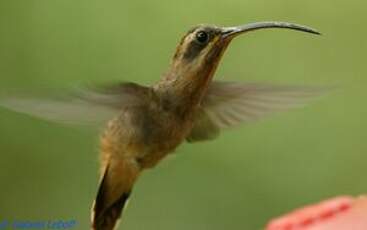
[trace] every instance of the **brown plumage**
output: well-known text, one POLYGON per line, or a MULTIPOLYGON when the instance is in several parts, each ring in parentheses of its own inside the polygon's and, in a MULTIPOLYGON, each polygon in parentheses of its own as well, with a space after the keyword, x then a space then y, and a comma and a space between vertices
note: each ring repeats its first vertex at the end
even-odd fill
POLYGON ((219 27, 202 25, 194 28, 185 35, 178 46, 168 71, 159 82, 150 87, 141 86, 133 83, 124 83, 113 86, 96 88, 90 88, 63 100, 42 100, 30 98, 4 98, 0 103, 4 106, 19 112, 24 112, 50 120, 68 123, 95 123, 108 120, 107 125, 101 137, 101 173, 100 186, 92 210, 92 230, 110 230, 114 229, 136 181, 143 170, 154 166, 168 154, 174 151, 177 146, 185 141, 192 142, 214 139, 221 129, 232 127, 240 123, 257 119, 273 111, 279 111, 304 104, 307 100, 321 93, 322 89, 313 87, 277 86, 262 84, 249 84, 230 82, 213 82, 212 79, 221 57, 232 39, 236 36, 252 30, 266 28, 287 28, 317 34, 315 30, 303 26, 287 23, 269 22, 251 24, 243 26, 223 28, 219 27))

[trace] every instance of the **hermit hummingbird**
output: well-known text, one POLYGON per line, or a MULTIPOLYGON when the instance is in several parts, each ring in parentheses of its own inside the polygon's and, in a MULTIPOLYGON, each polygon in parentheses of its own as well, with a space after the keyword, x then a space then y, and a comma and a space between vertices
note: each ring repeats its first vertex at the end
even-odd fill
POLYGON ((105 128, 100 137, 101 169, 100 185, 92 209, 91 228, 95 230, 113 230, 130 195, 134 184, 144 169, 152 168, 179 145, 186 141, 190 143, 215 139, 221 130, 232 127, 244 122, 255 120, 271 112, 278 111, 301 105, 322 91, 317 87, 293 86, 217 81, 212 80, 222 55, 232 40, 239 35, 256 30, 270 28, 285 28, 315 34, 320 34, 315 30, 305 26, 284 22, 259 22, 233 27, 221 27, 210 25, 201 25, 194 27, 185 34, 177 47, 168 70, 159 81, 151 86, 144 86, 133 83, 123 83, 102 87, 89 87, 65 100, 11 97, 0 99, 0 105, 16 111, 26 113, 49 120, 70 123, 106 121, 105 128))

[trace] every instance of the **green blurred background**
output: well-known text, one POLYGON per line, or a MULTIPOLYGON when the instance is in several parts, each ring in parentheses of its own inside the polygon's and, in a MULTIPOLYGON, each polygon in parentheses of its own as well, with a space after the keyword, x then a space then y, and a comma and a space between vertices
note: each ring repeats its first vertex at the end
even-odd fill
MULTIPOLYGON (((259 229, 271 218, 302 205, 340 194, 359 194, 367 192, 366 96, 367 16, 366 12, 367 2, 360 0, 306 0, 302 1, 286 0, 273 1, 257 0, 212 1, 208 0, 158 1, 33 0, 1 0, 0 5, 0 91, 14 89, 20 92, 44 87, 61 88, 92 81, 133 81, 143 84, 153 84, 166 69, 180 37, 194 24, 209 23, 229 26, 263 20, 278 20, 295 22, 312 26, 320 30, 325 35, 318 37, 292 31, 269 30, 252 33, 235 40, 229 48, 216 75, 216 79, 297 84, 338 85, 340 89, 302 109, 288 112, 223 133, 216 141, 196 144, 185 144, 153 170, 146 171, 136 187, 120 229, 136 230, 141 229, 174 230, 199 229, 259 229)), ((77 219, 78 229, 89 229, 89 208, 96 193, 98 180, 98 130, 52 124, 0 108, 0 219, 40 220, 51 219, 77 219)))

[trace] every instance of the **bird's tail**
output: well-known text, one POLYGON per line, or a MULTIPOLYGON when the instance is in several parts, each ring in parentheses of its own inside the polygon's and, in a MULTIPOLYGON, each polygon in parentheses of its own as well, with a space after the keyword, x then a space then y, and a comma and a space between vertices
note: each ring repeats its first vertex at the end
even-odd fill
POLYGON ((138 168, 133 164, 125 162, 109 162, 106 168, 102 178, 98 192, 92 208, 92 215, 91 219, 92 225, 92 230, 112 230, 116 227, 121 215, 123 210, 126 205, 132 189, 132 187, 139 172, 138 168))

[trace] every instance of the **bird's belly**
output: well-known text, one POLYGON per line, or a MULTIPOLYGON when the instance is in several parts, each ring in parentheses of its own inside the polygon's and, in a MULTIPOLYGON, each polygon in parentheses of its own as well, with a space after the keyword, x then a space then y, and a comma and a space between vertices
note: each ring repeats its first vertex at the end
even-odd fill
POLYGON ((168 154, 174 151, 176 147, 184 141, 191 127, 187 122, 177 122, 167 119, 162 119, 156 120, 152 119, 148 116, 142 116, 142 113, 136 114, 125 113, 123 116, 110 122, 102 138, 102 146, 111 146, 107 149, 113 149, 113 151, 101 151, 106 153, 111 157, 115 157, 137 161, 142 168, 150 168, 154 166, 168 154))
POLYGON ((144 154, 140 154, 137 159, 143 168, 149 168, 153 167, 168 154, 173 152, 185 139, 187 133, 182 129, 176 132, 173 128, 168 131, 160 133, 153 137, 151 142, 145 146, 144 154))

